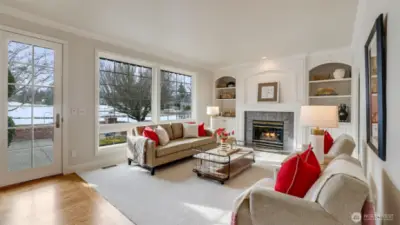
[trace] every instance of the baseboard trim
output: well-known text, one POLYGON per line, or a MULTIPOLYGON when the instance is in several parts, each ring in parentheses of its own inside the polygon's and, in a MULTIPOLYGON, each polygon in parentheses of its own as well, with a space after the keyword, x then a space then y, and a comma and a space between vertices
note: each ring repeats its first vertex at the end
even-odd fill
POLYGON ((126 156, 122 156, 124 157, 119 157, 111 158, 104 160, 95 160, 85 163, 81 164, 73 165, 68 166, 63 172, 64 176, 65 175, 73 173, 77 173, 92 170, 99 169, 103 167, 107 167, 108 166, 122 163, 126 161, 126 156))

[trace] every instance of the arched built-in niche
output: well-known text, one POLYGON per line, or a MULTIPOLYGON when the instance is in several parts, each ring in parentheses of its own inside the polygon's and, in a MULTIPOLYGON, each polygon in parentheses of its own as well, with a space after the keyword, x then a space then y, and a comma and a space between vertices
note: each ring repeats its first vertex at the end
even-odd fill
POLYGON ((346 120, 339 122, 344 122, 351 123, 351 111, 352 85, 351 66, 343 63, 327 63, 315 67, 309 71, 309 105, 338 105, 344 104, 347 108, 348 112, 348 116, 346 120), (341 73, 340 70, 344 70, 344 73, 341 73))
POLYGON ((215 99, 216 103, 220 108, 220 110, 221 116, 230 117, 235 117, 236 115, 235 111, 236 105, 236 80, 234 77, 228 76, 224 76, 219 78, 215 81, 215 99))

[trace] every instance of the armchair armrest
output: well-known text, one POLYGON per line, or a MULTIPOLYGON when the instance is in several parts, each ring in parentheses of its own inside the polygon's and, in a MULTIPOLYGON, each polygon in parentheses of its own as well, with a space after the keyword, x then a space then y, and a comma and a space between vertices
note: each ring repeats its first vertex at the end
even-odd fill
POLYGON ((251 190, 249 201, 251 221, 253 225, 275 224, 296 225, 318 225, 322 224, 327 225, 339 225, 340 223, 323 209, 318 203, 313 202, 289 195, 274 191, 270 189, 256 187, 251 190))

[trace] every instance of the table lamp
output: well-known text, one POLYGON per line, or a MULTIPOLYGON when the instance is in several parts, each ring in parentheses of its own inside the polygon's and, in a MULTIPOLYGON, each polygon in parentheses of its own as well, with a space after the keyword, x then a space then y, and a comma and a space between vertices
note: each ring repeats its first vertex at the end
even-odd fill
POLYGON ((210 125, 211 129, 216 129, 213 125, 213 121, 212 117, 214 116, 218 116, 219 114, 219 107, 217 106, 207 106, 207 115, 211 116, 210 117, 210 125))
POLYGON ((302 126, 307 127, 315 127, 311 130, 310 141, 314 152, 321 165, 324 161, 324 130, 319 128, 338 128, 338 106, 302 106, 301 109, 300 118, 302 126))

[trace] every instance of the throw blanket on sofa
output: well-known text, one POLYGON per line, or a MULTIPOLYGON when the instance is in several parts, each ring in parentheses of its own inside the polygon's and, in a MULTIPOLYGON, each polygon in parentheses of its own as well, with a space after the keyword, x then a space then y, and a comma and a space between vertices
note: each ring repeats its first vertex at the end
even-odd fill
POLYGON ((138 163, 140 166, 144 166, 146 163, 146 147, 148 139, 149 138, 147 138, 140 136, 129 136, 127 141, 129 150, 132 154, 133 156, 132 160, 136 163, 138 163))

